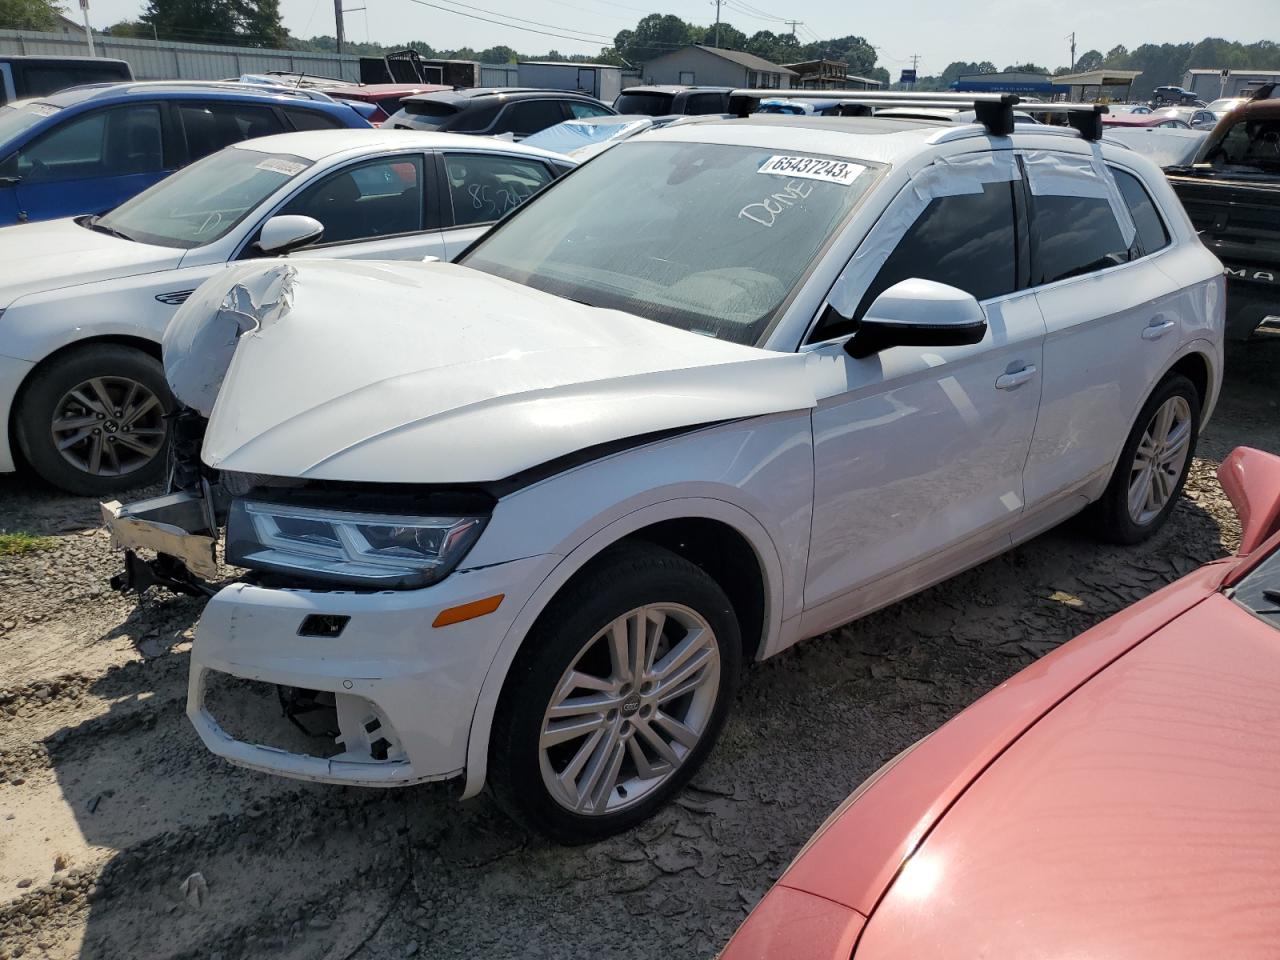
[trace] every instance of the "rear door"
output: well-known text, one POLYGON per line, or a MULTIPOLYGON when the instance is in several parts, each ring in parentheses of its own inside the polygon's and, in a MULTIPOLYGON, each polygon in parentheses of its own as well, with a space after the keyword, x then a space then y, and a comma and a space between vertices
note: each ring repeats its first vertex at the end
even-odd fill
POLYGON ((1135 416, 1182 341, 1180 318, 1191 306, 1159 266, 1162 251, 1170 248, 1169 231, 1138 177, 1089 157, 1030 151, 1022 154, 1027 165, 1032 247, 1032 282, 1046 325, 1043 396, 1024 481, 1028 507, 1065 497, 1083 499, 1085 482, 1108 479, 1135 416))
POLYGON ((421 260, 424 256, 444 257, 444 244, 440 229, 433 157, 418 153, 404 153, 351 163, 327 174, 305 188, 275 213, 309 216, 323 223, 325 230, 320 242, 290 256, 319 258, 421 260))
POLYGON ((441 174, 442 219, 445 250, 444 258, 452 260, 499 219, 551 182, 557 174, 548 163, 536 158, 498 152, 446 151, 441 156, 442 163, 441 174))
POLYGON ((76 115, 23 147, 17 154, 17 203, 29 221, 85 214, 102 214, 166 176, 172 169, 171 158, 166 155, 160 104, 143 102, 111 107, 76 115))
POLYGON ((178 105, 177 111, 182 128, 187 150, 186 162, 192 162, 219 150, 226 146, 249 139, 286 132, 286 128, 276 110, 263 104, 245 103, 225 99, 185 102, 178 105))

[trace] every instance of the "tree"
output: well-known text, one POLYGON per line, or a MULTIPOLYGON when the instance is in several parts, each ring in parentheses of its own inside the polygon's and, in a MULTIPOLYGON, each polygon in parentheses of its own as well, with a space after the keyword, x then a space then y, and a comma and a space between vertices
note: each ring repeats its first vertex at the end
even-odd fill
POLYGON ((0 0, 0 29, 39 30, 52 30, 57 26, 59 14, 63 11, 53 0, 0 0))
POLYGON ((281 48, 287 45, 288 34, 282 23, 279 8, 279 0, 235 0, 236 28, 239 43, 249 46, 267 48, 281 48))
MULTIPOLYGON (((519 55, 513 48, 503 45, 499 45, 478 52, 475 58, 481 62, 503 64, 517 62, 519 55)), ((558 55, 548 59, 561 59, 558 55)))
POLYGON ((1031 62, 1027 62, 1006 67, 1003 72, 1027 73, 1049 75, 1050 71, 1046 68, 1031 62))
POLYGON ((151 26, 139 20, 122 20, 102 30, 105 35, 124 38, 154 39, 154 34, 151 26))
POLYGON ((653 13, 641 19, 634 30, 620 31, 615 38, 615 47, 623 58, 632 63, 642 63, 695 42, 690 25, 677 16, 653 13))
POLYGON ((1089 50, 1079 56, 1076 61, 1073 69, 1077 72, 1087 72, 1101 69, 1104 64, 1104 58, 1100 51, 1094 50, 1089 50))
POLYGON ((238 41, 236 0, 150 0, 140 20, 151 27, 159 38, 187 42, 218 44, 234 44, 238 41))

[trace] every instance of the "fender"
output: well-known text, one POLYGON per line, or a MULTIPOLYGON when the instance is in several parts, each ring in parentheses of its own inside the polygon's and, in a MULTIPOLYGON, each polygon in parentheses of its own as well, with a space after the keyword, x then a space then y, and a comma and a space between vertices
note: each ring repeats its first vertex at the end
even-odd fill
POLYGON ((617 519, 589 537, 562 559, 535 590, 511 623, 488 669, 478 697, 468 740, 463 800, 474 797, 483 789, 487 773, 487 753, 493 719, 507 674, 524 640, 537 617, 566 582, 605 548, 640 529, 665 520, 685 518, 702 518, 721 521, 732 527, 750 543, 762 568, 766 592, 764 636, 759 648, 758 659, 764 659, 778 648, 780 643, 782 565, 776 546, 763 525, 743 508, 724 500, 705 498, 681 498, 657 502, 617 519))

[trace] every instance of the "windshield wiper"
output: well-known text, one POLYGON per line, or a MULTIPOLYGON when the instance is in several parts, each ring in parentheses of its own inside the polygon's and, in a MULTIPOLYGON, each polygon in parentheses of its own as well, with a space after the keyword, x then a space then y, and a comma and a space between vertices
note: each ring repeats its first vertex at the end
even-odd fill
POLYGON ((133 242, 134 238, 123 232, 109 226, 104 225, 99 222, 101 218, 100 216, 89 217, 85 222, 85 225, 94 231, 107 234, 124 240, 133 242))

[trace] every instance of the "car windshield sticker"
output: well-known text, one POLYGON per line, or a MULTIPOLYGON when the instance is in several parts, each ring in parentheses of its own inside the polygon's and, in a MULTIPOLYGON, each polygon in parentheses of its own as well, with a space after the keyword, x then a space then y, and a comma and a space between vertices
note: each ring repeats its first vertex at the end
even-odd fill
POLYGON ((289 176, 293 176, 305 169, 307 164, 273 157, 264 160, 255 165, 257 169, 279 173, 289 176))
POLYGON ((810 179, 846 185, 851 184, 866 168, 861 165, 847 161, 798 156, 776 155, 771 157, 758 169, 758 173, 789 177, 810 179))
POLYGON ((46 117, 51 116, 59 112, 61 108, 51 104, 39 103, 29 105, 27 109, 31 112, 46 117))

